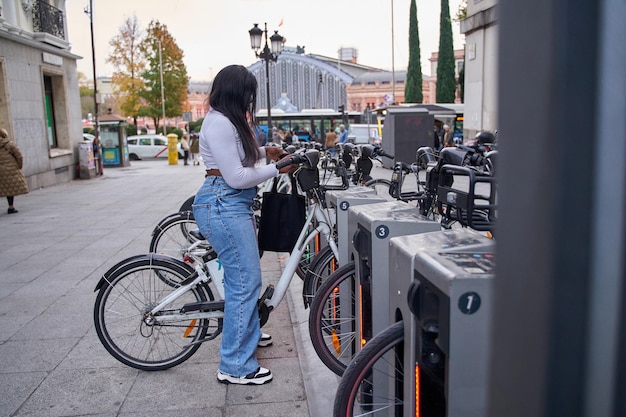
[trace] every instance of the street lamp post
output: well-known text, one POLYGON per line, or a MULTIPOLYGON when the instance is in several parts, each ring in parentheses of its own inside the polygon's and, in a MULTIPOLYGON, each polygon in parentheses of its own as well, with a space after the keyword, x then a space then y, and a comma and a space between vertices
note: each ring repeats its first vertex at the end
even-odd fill
POLYGON ((282 50, 284 39, 276 30, 270 38, 271 48, 268 45, 268 38, 267 23, 264 24, 264 31, 259 28, 257 23, 255 23, 253 28, 249 30, 251 43, 251 47, 255 52, 256 57, 264 60, 265 62, 266 81, 267 111, 268 135, 268 140, 270 137, 272 124, 271 119, 271 109, 269 73, 269 62, 271 61, 276 62, 282 50), (259 52, 263 35, 265 39, 265 43, 263 49, 259 52))

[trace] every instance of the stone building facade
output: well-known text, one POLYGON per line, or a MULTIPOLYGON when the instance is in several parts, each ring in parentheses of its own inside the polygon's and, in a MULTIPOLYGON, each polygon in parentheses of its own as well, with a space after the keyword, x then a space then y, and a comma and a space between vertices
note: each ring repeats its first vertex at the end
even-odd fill
POLYGON ((2 0, 0 14, 0 126, 6 129, 19 147, 24 157, 24 172, 30 189, 48 186, 69 181, 77 177, 77 147, 82 140, 80 100, 78 87, 76 62, 79 57, 71 53, 67 35, 64 0, 51 0, 47 2, 31 0, 2 0))

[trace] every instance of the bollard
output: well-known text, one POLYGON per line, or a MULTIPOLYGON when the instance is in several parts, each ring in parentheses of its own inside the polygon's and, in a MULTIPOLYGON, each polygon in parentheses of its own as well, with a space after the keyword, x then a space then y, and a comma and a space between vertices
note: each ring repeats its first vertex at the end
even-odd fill
POLYGON ((178 141, 178 137, 175 133, 171 133, 167 135, 168 141, 168 161, 169 165, 178 165, 178 152, 177 147, 178 141))

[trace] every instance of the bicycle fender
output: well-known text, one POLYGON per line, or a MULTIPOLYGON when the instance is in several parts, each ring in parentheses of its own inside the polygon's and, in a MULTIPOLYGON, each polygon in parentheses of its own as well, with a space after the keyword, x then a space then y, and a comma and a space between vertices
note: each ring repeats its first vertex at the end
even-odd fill
POLYGON ((153 236, 159 231, 169 224, 173 219, 177 219, 181 217, 186 215, 188 220, 194 220, 193 211, 187 211, 183 212, 179 212, 173 213, 167 216, 161 220, 159 222, 152 231, 151 236, 153 236))
POLYGON ((143 260, 149 262, 156 260, 173 264, 177 267, 182 268, 192 274, 194 271, 192 267, 184 262, 166 255, 151 253, 145 254, 132 256, 121 261, 116 264, 103 274, 96 286, 94 292, 99 291, 104 285, 108 285, 110 277, 121 268, 131 263, 143 260))

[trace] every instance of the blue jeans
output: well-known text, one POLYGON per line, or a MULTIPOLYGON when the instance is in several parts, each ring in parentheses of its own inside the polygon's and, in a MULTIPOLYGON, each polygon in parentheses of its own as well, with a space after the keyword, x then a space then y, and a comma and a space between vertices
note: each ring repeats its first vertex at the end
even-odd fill
POLYGON ((193 207, 194 217, 200 231, 215 249, 224 269, 225 305, 220 353, 220 371, 235 377, 242 377, 256 370, 259 366, 255 353, 261 334, 257 305, 262 285, 260 261, 253 212, 251 206, 257 191, 256 187, 242 190, 232 189, 221 177, 209 176, 197 192, 193 207))

